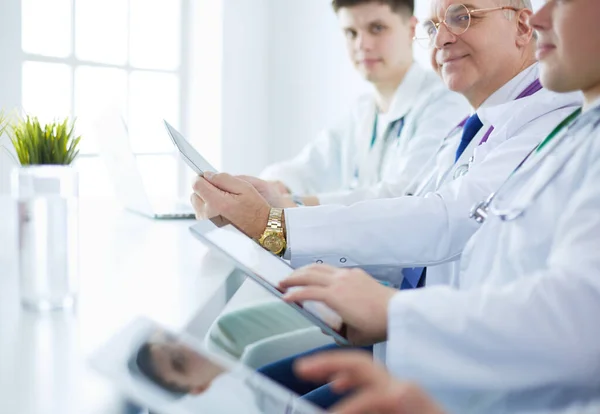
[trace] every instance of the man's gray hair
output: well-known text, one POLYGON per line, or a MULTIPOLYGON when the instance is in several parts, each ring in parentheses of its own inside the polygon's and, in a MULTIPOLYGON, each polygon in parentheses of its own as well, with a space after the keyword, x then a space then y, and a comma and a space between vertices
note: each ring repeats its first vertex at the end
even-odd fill
POLYGON ((533 10, 532 4, 531 0, 496 0, 496 2, 500 5, 508 5, 519 9, 526 8, 533 10))
MULTIPOLYGON (((529 9, 533 11, 533 8, 531 0, 496 0, 496 3, 500 6, 510 6, 514 7, 518 9, 529 9)), ((533 38, 537 41, 537 33, 535 30, 533 33, 533 38)), ((506 16, 510 19, 511 12, 507 11, 506 16)))

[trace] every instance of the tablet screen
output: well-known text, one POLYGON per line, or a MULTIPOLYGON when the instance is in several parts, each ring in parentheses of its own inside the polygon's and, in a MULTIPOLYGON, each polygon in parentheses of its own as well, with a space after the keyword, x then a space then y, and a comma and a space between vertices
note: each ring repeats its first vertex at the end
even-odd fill
POLYGON ((228 359, 206 351, 198 341, 186 334, 176 334, 147 319, 138 319, 129 325, 93 354, 90 360, 92 367, 109 378, 132 399, 155 412, 169 414, 206 413, 271 413, 275 414, 300 413, 321 413, 319 409, 306 402, 299 400, 296 395, 258 373, 228 359))
MULTIPOLYGON (((219 228, 207 219, 191 227, 192 232, 204 242, 232 259, 239 268, 255 281, 276 296, 281 297, 282 293, 277 287, 280 281, 288 277, 295 270, 285 261, 269 252, 230 224, 219 228)), ((306 301, 301 304, 290 304, 310 320, 341 343, 348 344, 347 340, 340 335, 339 331, 342 326, 342 319, 338 314, 321 302, 306 301)))

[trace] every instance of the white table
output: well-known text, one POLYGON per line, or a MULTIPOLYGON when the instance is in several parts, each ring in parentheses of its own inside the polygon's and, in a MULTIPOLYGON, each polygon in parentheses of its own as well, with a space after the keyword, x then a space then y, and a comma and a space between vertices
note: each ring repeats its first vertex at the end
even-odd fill
POLYGON ((108 200, 81 200, 80 215, 80 290, 77 308, 71 312, 38 313, 22 308, 19 302, 15 213, 13 202, 0 196, 0 413, 23 414, 53 413, 62 414, 111 413, 137 413, 140 409, 127 403, 111 384, 88 367, 87 358, 90 353, 131 320, 139 316, 146 316, 176 330, 192 326, 195 335, 201 336, 240 285, 243 278, 231 265, 208 251, 187 229, 194 221, 157 221, 125 212, 108 200))

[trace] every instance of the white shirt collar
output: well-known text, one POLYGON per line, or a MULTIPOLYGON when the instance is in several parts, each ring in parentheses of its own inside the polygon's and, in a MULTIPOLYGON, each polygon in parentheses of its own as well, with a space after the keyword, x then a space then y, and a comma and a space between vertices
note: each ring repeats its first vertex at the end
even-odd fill
POLYGON ((480 108, 484 108, 499 105, 514 100, 532 83, 539 77, 539 68, 538 63, 535 63, 522 71, 502 86, 483 102, 480 108))
MULTIPOLYGON (((520 73, 504 85, 488 98, 484 103, 477 111, 480 120, 486 125, 495 125, 504 117, 507 110, 515 110, 520 106, 527 106, 533 96, 523 98, 517 101, 515 101, 518 96, 539 77, 539 68, 537 62, 520 73)), ((544 90, 543 88, 538 94, 544 90)))

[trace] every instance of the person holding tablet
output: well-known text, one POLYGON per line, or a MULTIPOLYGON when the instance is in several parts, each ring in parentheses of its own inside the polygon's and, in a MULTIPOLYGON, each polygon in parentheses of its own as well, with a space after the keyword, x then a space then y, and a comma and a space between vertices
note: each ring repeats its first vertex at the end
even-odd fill
MULTIPOLYGON (((471 361, 470 348, 461 342, 470 338, 460 328, 477 317, 484 318, 483 306, 463 306, 460 298, 464 296, 475 302, 496 295, 486 284, 519 286, 510 282, 537 259, 543 259, 550 249, 532 253, 519 247, 541 240, 540 232, 552 231, 559 218, 548 218, 530 226, 512 241, 506 240, 505 249, 496 248, 504 232, 499 228, 482 236, 483 227, 469 217, 470 208, 496 191, 513 171, 560 125, 568 124, 578 105, 570 105, 565 94, 543 90, 517 100, 546 66, 535 64, 536 41, 529 20, 532 10, 490 0, 475 0, 466 6, 457 0, 433 0, 429 26, 429 42, 448 86, 465 94, 477 109, 472 119, 474 134, 464 134, 465 141, 478 143, 477 134, 487 135, 491 127, 485 123, 495 116, 489 139, 478 147, 467 174, 460 176, 424 197, 403 197, 359 203, 349 207, 335 206, 288 209, 282 214, 281 227, 286 235, 284 246, 294 265, 319 262, 336 266, 384 265, 409 266, 437 265, 462 259, 455 278, 448 278, 455 286, 436 286, 403 292, 381 286, 359 270, 342 270, 345 279, 330 278, 319 273, 310 280, 321 284, 320 278, 339 281, 328 290, 327 300, 342 299, 359 314, 353 315, 370 329, 386 328, 387 303, 394 303, 394 309, 405 305, 424 318, 395 318, 393 334, 406 327, 406 335, 395 334, 399 344, 410 341, 413 346, 394 346, 384 354, 387 365, 401 378, 405 372, 422 377, 422 383, 441 381, 439 367, 450 361, 471 361), (479 239, 474 248, 483 253, 469 255, 469 264, 463 251, 471 237, 479 239), (357 298, 366 293, 367 287, 372 301, 364 308, 358 305, 357 298), (531 261, 516 264, 518 269, 509 270, 510 265, 521 254, 531 261), (450 336, 456 334, 456 342, 439 342, 436 335, 450 336), (470 263, 478 269, 465 279, 465 269, 470 263), (381 311, 377 316, 364 313, 373 305, 381 311), (447 356, 453 352, 465 352, 464 359, 447 356), (429 314, 444 321, 435 323, 427 318, 429 314), (448 319, 450 315, 460 321, 453 323, 448 319), (417 340, 430 334, 429 340, 417 340)), ((196 180, 196 210, 210 216, 221 214, 252 237, 259 238, 271 209, 249 184, 225 174, 196 180)), ((451 393, 449 384, 446 404, 456 404, 460 412, 468 403, 469 398, 460 399, 461 393, 451 393)), ((460 363, 455 369, 466 385, 476 389, 484 382, 470 379, 460 363)), ((544 205, 555 206, 558 201, 567 201, 572 187, 568 185, 560 188, 561 199, 554 198, 544 205)), ((515 308, 498 305, 502 311, 492 314, 500 318, 495 326, 499 326, 515 308)), ((546 213, 559 213, 555 210, 525 214, 526 219, 549 217, 546 213)), ((569 256, 580 257, 587 250, 569 249, 569 256)), ((488 325, 474 323, 472 328, 483 334, 488 325)), ((517 338, 501 337, 517 348, 517 338)), ((384 341, 390 337, 376 335, 370 340, 384 341)), ((487 342, 492 349, 512 349, 487 342)), ((497 375, 487 377, 478 373, 493 382, 497 375)), ((577 50, 576 42, 567 50, 577 50)), ((515 289, 514 300, 521 298, 515 289)), ((583 1, 567 2, 571 6, 583 1)), ((583 220, 570 223, 573 227, 583 220)), ((389 315, 401 315, 397 310, 389 315)))

